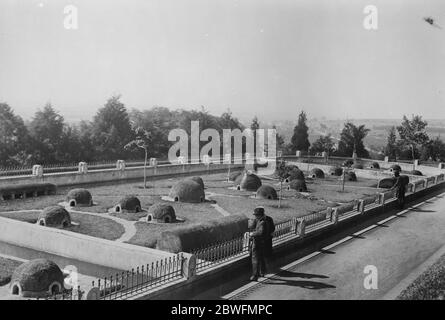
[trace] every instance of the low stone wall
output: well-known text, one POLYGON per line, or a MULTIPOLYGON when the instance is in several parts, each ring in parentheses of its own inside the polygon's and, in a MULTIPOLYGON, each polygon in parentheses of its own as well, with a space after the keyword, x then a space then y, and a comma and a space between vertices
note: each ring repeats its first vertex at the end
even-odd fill
POLYGON ((164 258, 173 256, 173 254, 158 250, 93 237, 63 230, 40 226, 36 224, 32 224, 7 218, 0 217, 0 241, 11 244, 64 257, 121 270, 128 270, 136 266, 143 265, 160 260, 164 258))
MULTIPOLYGON (((144 177, 144 167, 129 167, 121 169, 113 169, 89 170, 85 173, 79 172, 57 173, 44 174, 39 176, 37 175, 6 177, 0 178, 0 186, 7 186, 21 184, 52 183, 58 186, 69 186, 83 184, 89 184, 101 182, 126 181, 140 179, 144 177)), ((168 176, 184 175, 211 172, 219 172, 227 170, 227 164, 211 164, 208 166, 202 163, 194 163, 190 164, 172 164, 147 167, 146 172, 148 178, 168 176)), ((244 168, 244 164, 231 164, 231 170, 241 169, 244 168)))

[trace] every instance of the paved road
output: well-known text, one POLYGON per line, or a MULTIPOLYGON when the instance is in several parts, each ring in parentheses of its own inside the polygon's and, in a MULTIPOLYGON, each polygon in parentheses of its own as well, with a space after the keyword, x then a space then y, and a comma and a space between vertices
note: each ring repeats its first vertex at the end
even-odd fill
POLYGON ((309 255, 280 268, 277 274, 267 276, 257 283, 251 282, 224 296, 225 299, 394 299, 404 284, 408 283, 426 266, 426 262, 437 256, 437 253, 444 252, 445 246, 445 192, 435 197, 411 207, 372 226, 356 233, 309 255), (365 289, 364 282, 366 275, 363 270, 369 265, 375 266, 377 270, 377 289, 365 289))

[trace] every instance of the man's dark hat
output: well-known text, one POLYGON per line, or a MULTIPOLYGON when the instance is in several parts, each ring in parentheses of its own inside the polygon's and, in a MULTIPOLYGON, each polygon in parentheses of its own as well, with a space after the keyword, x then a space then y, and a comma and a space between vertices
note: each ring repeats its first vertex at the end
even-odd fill
POLYGON ((265 212, 264 207, 256 207, 254 210, 253 216, 254 215, 264 215, 265 212))

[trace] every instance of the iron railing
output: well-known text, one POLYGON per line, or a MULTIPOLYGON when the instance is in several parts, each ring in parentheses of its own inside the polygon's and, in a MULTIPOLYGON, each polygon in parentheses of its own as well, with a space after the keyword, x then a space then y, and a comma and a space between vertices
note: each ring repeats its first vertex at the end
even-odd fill
POLYGON ((182 253, 180 253, 173 256, 148 264, 129 270, 102 278, 92 282, 92 287, 97 287, 99 291, 99 300, 109 300, 124 299, 149 290, 153 289, 170 282, 183 278, 183 266, 185 259, 182 253))

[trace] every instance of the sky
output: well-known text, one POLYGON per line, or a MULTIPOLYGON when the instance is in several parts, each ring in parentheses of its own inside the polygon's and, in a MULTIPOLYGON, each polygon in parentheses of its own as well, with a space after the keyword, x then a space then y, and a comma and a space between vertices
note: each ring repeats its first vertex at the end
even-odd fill
POLYGON ((296 119, 302 109, 311 117, 342 118, 401 118, 403 114, 420 114, 426 118, 445 118, 445 1, 439 0, 144 0, 0 0, 0 102, 6 102, 20 115, 29 120, 37 109, 49 102, 69 120, 90 119, 109 97, 118 94, 128 108, 146 109, 155 106, 190 109, 204 106, 210 113, 218 115, 230 108, 234 115, 245 119, 257 115, 260 119, 275 120, 296 119), (378 30, 368 30, 363 27, 364 9, 370 3, 378 9, 378 30), (65 29, 64 7, 73 4, 78 10, 78 29, 65 29), (431 15, 443 29, 429 25, 422 19, 431 15))

